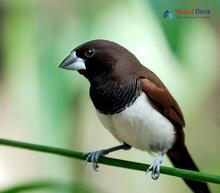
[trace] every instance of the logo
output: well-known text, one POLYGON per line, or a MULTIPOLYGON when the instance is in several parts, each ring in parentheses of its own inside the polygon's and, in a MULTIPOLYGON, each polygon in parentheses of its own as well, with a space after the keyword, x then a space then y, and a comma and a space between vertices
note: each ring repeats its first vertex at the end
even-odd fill
POLYGON ((211 10, 209 9, 205 9, 194 8, 190 9, 176 9, 175 13, 177 18, 180 19, 185 18, 189 19, 187 18, 194 18, 192 19, 199 18, 210 18, 211 16, 211 10))
POLYGON ((171 11, 167 10, 163 13, 163 17, 166 18, 172 19, 173 17, 173 15, 171 11))
POLYGON ((176 9, 171 12, 171 11, 167 9, 163 14, 163 17, 167 19, 174 19, 172 18, 179 19, 190 19, 201 18, 205 19, 207 18, 211 18, 212 11, 210 11, 212 10, 208 8, 206 9, 192 8, 190 9, 176 9))
POLYGON ((181 15, 209 15, 211 14, 211 10, 209 9, 183 9, 185 10, 181 9, 176 9, 175 13, 181 15))

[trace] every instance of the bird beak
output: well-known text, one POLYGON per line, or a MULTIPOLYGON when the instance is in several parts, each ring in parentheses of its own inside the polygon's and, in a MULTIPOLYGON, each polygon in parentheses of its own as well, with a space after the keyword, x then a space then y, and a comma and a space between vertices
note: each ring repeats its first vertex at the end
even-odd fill
POLYGON ((85 61, 81 58, 76 56, 76 52, 74 51, 72 51, 63 61, 59 66, 59 68, 61 68, 71 70, 77 71, 78 70, 86 70, 85 61))

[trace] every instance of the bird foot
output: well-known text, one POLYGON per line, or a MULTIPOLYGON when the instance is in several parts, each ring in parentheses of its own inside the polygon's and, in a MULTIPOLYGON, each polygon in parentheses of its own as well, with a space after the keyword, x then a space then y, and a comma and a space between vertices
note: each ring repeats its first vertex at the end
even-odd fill
POLYGON ((151 171, 152 172, 151 175, 152 179, 157 180, 159 178, 160 174, 160 166, 162 162, 163 158, 163 155, 162 154, 158 156, 153 162, 147 170, 146 173, 147 171, 147 173, 151 171))
POLYGON ((98 168, 99 166, 98 164, 99 158, 105 155, 106 155, 106 154, 105 150, 98 150, 100 151, 89 152, 84 154, 85 157, 86 155, 86 160, 85 160, 87 164, 87 162, 91 162, 92 163, 92 167, 94 170, 94 171, 98 172, 98 168))

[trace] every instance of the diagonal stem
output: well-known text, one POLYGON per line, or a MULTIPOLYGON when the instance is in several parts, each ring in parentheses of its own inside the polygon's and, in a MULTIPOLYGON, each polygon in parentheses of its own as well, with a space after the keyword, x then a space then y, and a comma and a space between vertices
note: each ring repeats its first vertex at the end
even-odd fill
MULTIPOLYGON (((85 153, 65 149, 54 147, 35 144, 22 142, 18 141, 4 139, 0 138, 0 145, 4 145, 14 147, 32 150, 32 151, 36 151, 40 152, 49 153, 62 156, 74 158, 84 160, 86 159, 86 156, 82 155, 85 153)), ((220 184, 220 176, 208 173, 200 172, 193 171, 189 170, 174 168, 163 166, 161 166, 160 171, 164 174, 183 178, 198 181, 209 182, 217 184, 220 184)), ((116 159, 104 157, 100 158, 99 163, 112 166, 123 168, 136 170, 145 172, 149 165, 147 164, 140 163, 123 160, 116 159)))

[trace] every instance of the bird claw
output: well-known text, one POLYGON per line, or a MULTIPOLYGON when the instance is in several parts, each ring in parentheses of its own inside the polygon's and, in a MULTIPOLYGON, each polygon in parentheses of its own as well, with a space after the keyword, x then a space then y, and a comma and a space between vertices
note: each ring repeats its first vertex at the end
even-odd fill
POLYGON ((86 162, 90 162, 92 163, 92 167, 94 171, 98 172, 99 165, 98 164, 99 158, 105 155, 105 151, 103 150, 98 150, 100 151, 89 152, 84 154, 85 157, 86 155, 86 159, 85 162, 88 163, 86 162))
POLYGON ((163 155, 162 157, 161 155, 157 157, 147 170, 146 173, 147 171, 147 173, 151 171, 151 173, 152 171, 151 176, 153 180, 157 180, 159 178, 160 174, 160 164, 161 166, 163 155))

